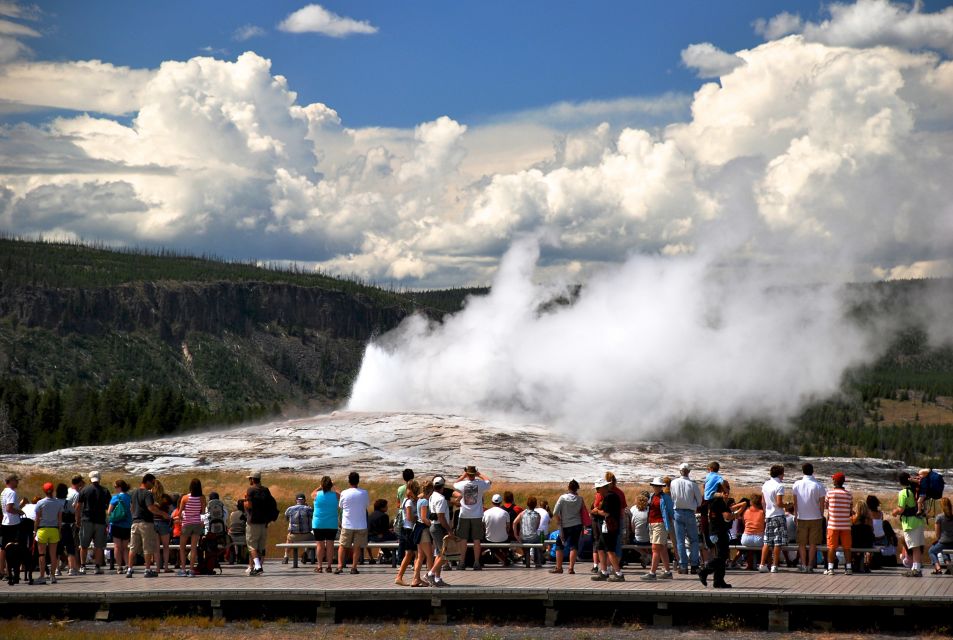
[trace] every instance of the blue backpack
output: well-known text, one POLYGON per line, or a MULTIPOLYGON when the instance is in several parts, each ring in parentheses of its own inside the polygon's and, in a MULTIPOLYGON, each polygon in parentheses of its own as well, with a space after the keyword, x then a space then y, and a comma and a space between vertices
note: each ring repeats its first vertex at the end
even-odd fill
POLYGON ((945 482, 943 476, 938 472, 931 469, 930 473, 920 480, 919 494, 927 498, 936 500, 942 498, 943 493, 945 486, 945 482))

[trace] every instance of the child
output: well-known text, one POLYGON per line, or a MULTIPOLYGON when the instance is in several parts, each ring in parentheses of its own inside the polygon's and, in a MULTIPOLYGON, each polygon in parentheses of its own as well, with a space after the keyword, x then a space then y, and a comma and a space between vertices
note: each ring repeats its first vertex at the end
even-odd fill
MULTIPOLYGON (((527 507, 518 514, 513 522, 512 529, 522 543, 539 543, 541 516, 536 510, 538 502, 536 496, 528 496, 527 501, 527 507)), ((524 565, 530 567, 530 558, 534 558, 534 566, 538 568, 542 566, 542 562, 539 551, 533 547, 523 550, 524 565)))

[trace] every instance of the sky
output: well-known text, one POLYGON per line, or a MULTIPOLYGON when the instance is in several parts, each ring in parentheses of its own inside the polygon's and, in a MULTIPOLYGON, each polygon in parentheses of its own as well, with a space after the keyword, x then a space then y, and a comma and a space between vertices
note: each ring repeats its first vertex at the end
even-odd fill
POLYGON ((536 273, 542 278, 579 280, 637 254, 676 260, 704 254, 727 266, 756 264, 814 281, 953 276, 953 62, 953 9, 946 3, 861 0, 855 3, 780 2, 600 3, 323 3, 290 2, 28 3, 0 0, 0 230, 10 234, 143 246, 165 246, 232 258, 284 262, 415 288, 490 282, 506 249, 528 235, 543 240, 536 273))

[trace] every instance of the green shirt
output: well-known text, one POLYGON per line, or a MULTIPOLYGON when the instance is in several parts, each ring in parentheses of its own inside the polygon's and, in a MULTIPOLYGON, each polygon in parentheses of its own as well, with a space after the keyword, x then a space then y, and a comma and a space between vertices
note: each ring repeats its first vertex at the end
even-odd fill
MULTIPOLYGON (((902 531, 909 531, 925 527, 925 522, 923 518, 914 516, 900 516, 902 531)), ((901 509, 917 507, 917 503, 912 490, 905 488, 898 493, 898 505, 901 509)))

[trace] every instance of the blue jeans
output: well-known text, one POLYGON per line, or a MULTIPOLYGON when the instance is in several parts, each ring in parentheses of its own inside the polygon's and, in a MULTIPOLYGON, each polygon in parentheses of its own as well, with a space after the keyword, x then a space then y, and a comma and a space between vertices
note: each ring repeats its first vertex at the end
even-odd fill
POLYGON ((929 547, 929 557, 934 564, 943 564, 943 560, 940 556, 944 548, 953 548, 953 544, 949 543, 938 542, 929 547))
POLYGON ((694 511, 687 509, 676 509, 674 522, 675 528, 676 544, 681 567, 687 568, 688 564, 689 556, 686 552, 685 545, 685 538, 688 537, 690 545, 690 560, 691 566, 695 567, 699 566, 699 536, 698 527, 694 511))

